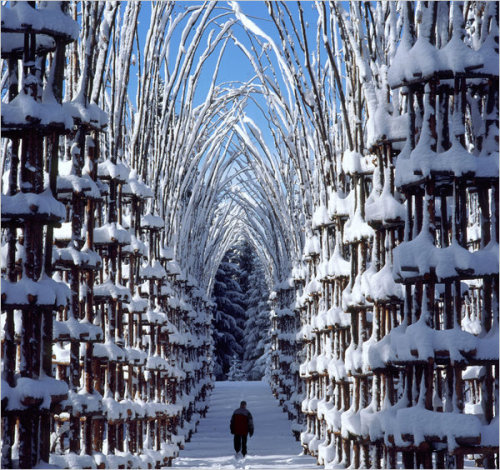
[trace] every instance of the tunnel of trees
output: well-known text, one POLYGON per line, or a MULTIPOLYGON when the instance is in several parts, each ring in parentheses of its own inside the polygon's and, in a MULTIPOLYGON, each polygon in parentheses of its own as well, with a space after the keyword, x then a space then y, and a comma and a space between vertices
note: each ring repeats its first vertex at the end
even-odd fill
POLYGON ((245 2, 38 2, 6 2, 1 8, 2 109, 1 116, 2 468, 29 468, 49 464, 65 468, 157 468, 170 465, 206 413, 214 379, 268 379, 275 397, 292 422, 295 436, 320 465, 347 467, 461 468, 467 463, 498 469, 499 326, 498 321, 498 2, 481 1, 451 2, 259 2, 257 17, 245 2), (248 77, 225 79, 241 65, 245 64, 248 77))

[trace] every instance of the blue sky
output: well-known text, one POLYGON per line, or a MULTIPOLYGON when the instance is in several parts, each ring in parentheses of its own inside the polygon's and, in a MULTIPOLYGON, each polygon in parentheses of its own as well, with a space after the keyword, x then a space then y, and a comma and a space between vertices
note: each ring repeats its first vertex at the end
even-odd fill
MULTIPOLYGON (((236 82, 245 82, 252 78, 255 74, 251 65, 241 51, 230 40, 226 47, 219 71, 217 83, 236 82)), ((195 106, 205 101, 207 93, 221 46, 220 45, 207 61, 204 66, 195 97, 195 106)), ((259 26, 271 34, 273 26, 268 18, 267 9, 263 1, 252 1, 250 2, 241 2, 241 7, 244 13, 252 17, 254 21, 258 22, 259 26)), ((139 17, 138 32, 141 57, 150 23, 151 5, 150 1, 142 1, 139 17)), ((261 113, 251 100, 245 111, 264 129, 264 134, 268 137, 268 133, 265 129, 267 127, 261 113)), ((136 96, 138 67, 131 65, 129 88, 129 95, 132 103, 136 104, 136 96)), ((186 23, 185 19, 182 24, 177 27, 172 39, 172 44, 170 50, 171 57, 176 57, 178 47, 173 46, 180 41, 182 31, 186 23)), ((233 30, 239 41, 249 47, 251 46, 246 33, 241 25, 235 25, 233 30)), ((225 2, 220 2, 218 7, 222 10, 217 13, 229 13, 218 22, 223 23, 234 16, 231 7, 225 2)), ((178 1, 174 7, 177 12, 189 6, 203 4, 199 1, 178 1)), ((203 50, 204 42, 199 48, 203 50)), ((207 31, 204 36, 209 36, 207 31)), ((217 27, 213 24, 212 28, 217 27)))
MULTIPOLYGON (((248 60, 237 46, 230 40, 225 50, 218 76, 217 83, 238 82, 245 82, 256 75, 248 60)), ((240 1, 239 5, 242 12, 258 25, 258 27, 271 37, 280 48, 280 40, 275 28, 274 24, 270 18, 264 1, 240 1)), ((221 45, 212 55, 205 64, 195 98, 195 106, 204 102, 212 77, 215 65, 221 45)), ((268 125, 259 108, 253 101, 249 99, 245 112, 259 127, 265 140, 271 149, 274 145, 268 125)), ((151 5, 150 1, 142 1, 138 29, 140 48, 143 49, 150 23, 151 5)), ((310 45, 315 43, 317 13, 313 2, 301 2, 305 17, 309 24, 310 45)), ((237 39, 250 50, 251 43, 245 30, 241 24, 234 24, 232 30, 237 39)), ((234 18, 234 14, 230 5, 226 2, 220 1, 217 6, 218 10, 212 14, 226 13, 226 16, 219 20, 219 24, 234 18)), ((132 104, 136 101, 137 67, 132 66, 130 75, 129 94, 132 104)), ((170 53, 174 58, 178 49, 174 44, 179 43, 185 20, 176 30, 171 42, 170 53)), ((204 4, 199 1, 176 1, 175 11, 180 11, 188 6, 204 4)), ((298 21, 297 2, 288 2, 287 6, 298 21)), ((279 70, 273 53, 270 52, 277 74, 279 70)), ((265 101, 256 95, 256 99, 262 106, 265 101)), ((199 49, 205 48, 203 42, 199 49)), ((285 90, 285 86, 280 86, 281 90, 285 90)), ((204 36, 209 36, 207 31, 204 36)))
MULTIPOLYGON (((218 82, 245 81, 249 80, 254 74, 252 67, 239 48, 238 49, 231 41, 227 46, 219 73, 218 82)), ((243 13, 252 19, 263 31, 274 39, 279 46, 279 41, 273 24, 267 12, 267 7, 263 1, 240 1, 239 5, 243 13)), ((149 25, 151 6, 149 1, 142 1, 138 30, 141 49, 143 49, 149 25)), ((302 2, 306 19, 311 18, 309 31, 314 37, 315 29, 316 13, 311 12, 315 5, 311 2, 302 2)), ((241 25, 237 24, 233 27, 234 35, 246 46, 251 46, 245 31, 241 25)), ((132 67, 130 78, 130 95, 133 103, 135 101, 135 92, 137 80, 137 67, 132 67)), ((218 54, 213 54, 206 67, 206 72, 210 74, 206 79, 207 86, 218 54)), ((204 3, 197 1, 177 1, 175 8, 179 10, 191 5, 204 3)), ((220 22, 234 17, 230 6, 225 2, 219 2, 218 8, 225 10, 230 14, 220 22)), ((200 88, 197 99, 203 101, 207 89, 200 88)), ((178 28, 178 32, 173 38, 173 42, 180 40, 182 28, 178 28)), ((288 6, 292 12, 296 11, 296 2, 289 2, 288 6)), ((171 47, 172 53, 174 52, 174 47, 171 47)))
MULTIPOLYGON (((218 82, 245 81, 251 78, 254 74, 251 66, 238 48, 230 43, 226 49, 220 70, 218 82)), ((270 21, 266 20, 267 12, 266 7, 263 1, 251 1, 247 2, 241 2, 242 10, 247 14, 252 16, 259 24, 263 29, 267 29, 272 32, 270 21), (265 18, 262 20, 257 18, 265 18)), ((141 50, 145 42, 150 20, 151 5, 149 1, 142 1, 138 28, 141 50)), ((135 92, 137 84, 137 67, 132 67, 130 79, 130 89, 132 101, 135 102, 135 92)), ((249 44, 246 38, 246 34, 241 26, 236 26, 235 31, 238 37, 245 45, 249 44)), ((181 9, 190 5, 204 3, 197 1, 177 1, 175 9, 181 9)), ((211 73, 214 64, 217 58, 217 54, 213 54, 206 67, 207 71, 211 73)), ((230 16, 233 17, 230 6, 225 2, 220 2, 220 7, 230 12, 230 16)), ((177 34, 174 35, 173 40, 179 42, 182 30, 182 28, 178 28, 177 34)), ((200 88, 198 99, 203 100, 203 94, 207 91, 200 88)), ((172 46, 172 54, 175 49, 172 46)), ((207 81, 212 77, 207 77, 207 81)))

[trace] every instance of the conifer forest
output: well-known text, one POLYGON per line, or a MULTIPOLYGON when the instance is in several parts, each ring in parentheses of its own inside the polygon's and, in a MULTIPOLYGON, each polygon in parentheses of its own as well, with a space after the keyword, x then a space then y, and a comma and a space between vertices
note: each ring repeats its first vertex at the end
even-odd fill
MULTIPOLYGON (((161 468, 179 465, 186 445, 196 447, 197 431, 210 412, 212 395, 223 380, 231 403, 258 381, 268 382, 273 403, 290 422, 289 441, 322 468, 499 468, 499 3, 495 1, 74 1, 3 1, 1 7, 1 468, 161 468)), ((221 421, 230 448, 229 416, 221 421)), ((248 466, 236 461, 226 468, 253 468, 251 459, 248 466)), ((261 438, 273 441, 278 429, 261 438)))

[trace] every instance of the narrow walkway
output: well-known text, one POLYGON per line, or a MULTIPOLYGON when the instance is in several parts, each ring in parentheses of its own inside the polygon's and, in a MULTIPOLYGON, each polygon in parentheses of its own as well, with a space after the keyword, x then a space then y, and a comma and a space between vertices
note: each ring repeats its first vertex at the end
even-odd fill
POLYGON ((291 431, 291 424, 272 395, 268 384, 264 382, 217 382, 211 398, 211 405, 206 417, 198 426, 198 431, 173 463, 174 467, 185 468, 228 469, 238 468, 247 469, 318 469, 315 459, 309 456, 301 456, 301 446, 294 438, 291 431), (255 430, 253 437, 248 439, 248 454, 244 460, 235 459, 229 424, 232 413, 238 407, 241 400, 247 401, 247 407, 253 415, 255 430))

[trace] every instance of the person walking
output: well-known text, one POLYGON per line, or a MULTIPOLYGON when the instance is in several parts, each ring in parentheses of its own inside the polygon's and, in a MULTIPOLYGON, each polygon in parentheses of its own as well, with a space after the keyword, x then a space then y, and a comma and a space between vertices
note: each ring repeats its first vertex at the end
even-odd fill
POLYGON ((238 458, 240 450, 243 457, 245 457, 247 453, 247 435, 252 436, 254 431, 253 419, 251 413, 246 408, 246 401, 241 401, 240 408, 236 409, 233 413, 230 424, 230 430, 234 437, 234 448, 238 458))

